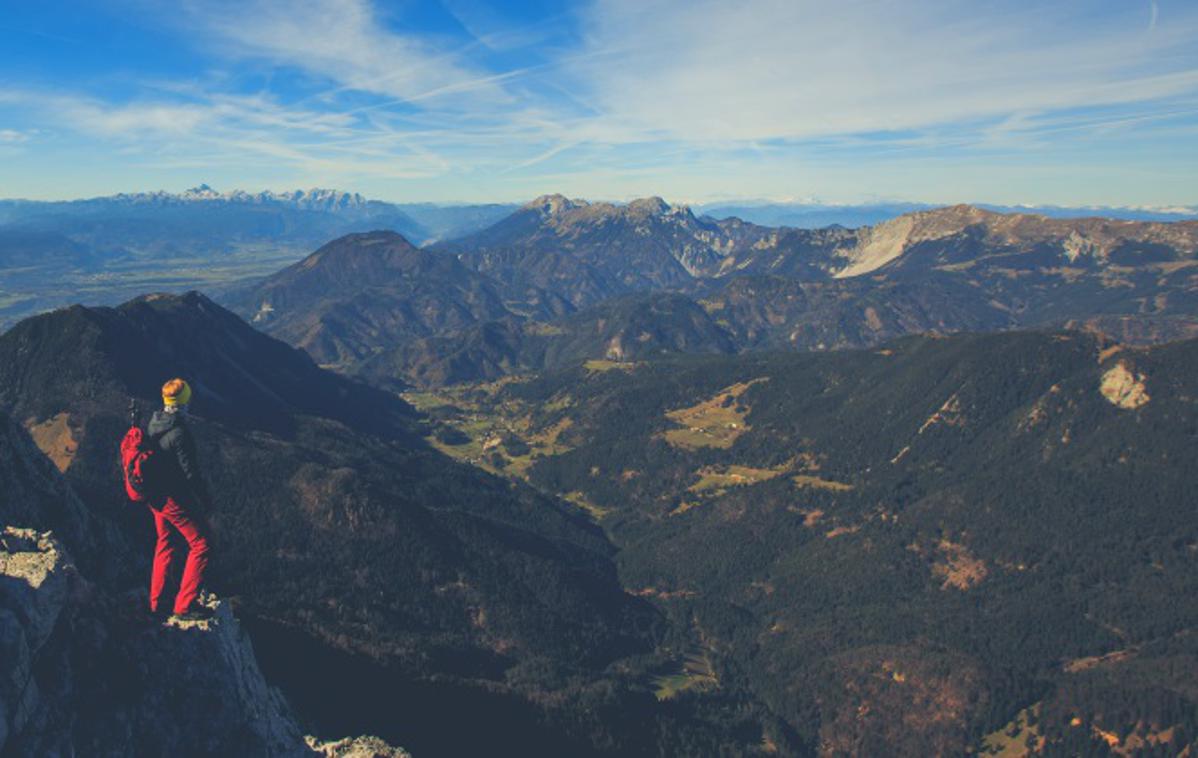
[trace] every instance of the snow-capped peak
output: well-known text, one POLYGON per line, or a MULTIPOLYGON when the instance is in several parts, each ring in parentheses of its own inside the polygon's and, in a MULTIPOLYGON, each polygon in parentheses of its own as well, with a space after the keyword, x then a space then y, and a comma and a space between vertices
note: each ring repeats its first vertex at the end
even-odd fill
POLYGON ((269 190, 253 193, 238 189, 220 192, 205 183, 179 193, 160 191, 137 193, 123 193, 99 200, 109 200, 131 204, 145 204, 164 205, 195 202, 217 202, 259 204, 281 204, 309 210, 339 211, 357 209, 365 206, 370 202, 359 193, 351 193, 333 189, 319 188, 301 189, 279 192, 269 190))

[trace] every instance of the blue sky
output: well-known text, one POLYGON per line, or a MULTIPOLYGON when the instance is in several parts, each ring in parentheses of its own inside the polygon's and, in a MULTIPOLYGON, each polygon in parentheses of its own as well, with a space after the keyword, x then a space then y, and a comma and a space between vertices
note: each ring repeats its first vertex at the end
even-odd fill
POLYGON ((0 19, 0 197, 68 198, 153 189, 181 190, 205 181, 218 189, 335 187, 395 201, 515 201, 554 191, 587 198, 624 199, 652 194, 687 202, 756 198, 860 202, 877 200, 1165 206, 1198 204, 1198 4, 1190 0, 741 0, 602 0, 584 3, 348 0, 219 0, 74 2, 9 3, 0 19))

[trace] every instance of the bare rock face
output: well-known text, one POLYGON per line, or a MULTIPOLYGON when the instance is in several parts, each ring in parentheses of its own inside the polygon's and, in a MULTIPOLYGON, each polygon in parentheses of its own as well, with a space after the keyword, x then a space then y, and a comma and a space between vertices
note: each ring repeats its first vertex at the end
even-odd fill
POLYGON ((4 748, 9 736, 20 732, 38 712, 41 697, 34 673, 39 654, 50 638, 70 600, 72 589, 78 584, 78 575, 55 541, 34 531, 9 528, 0 533, 0 660, 6 665, 0 666, 0 749, 4 748))
POLYGON ((1121 361, 1105 372, 1101 378, 1100 390, 1105 398, 1114 405, 1123 409, 1134 410, 1147 404, 1151 399, 1146 387, 1146 379, 1144 375, 1133 373, 1125 362, 1121 361))
MULTIPOLYGON (((325 750, 310 747, 282 695, 264 680, 248 636, 236 619, 230 605, 208 595, 203 600, 214 612, 212 619, 196 622, 155 619, 148 614, 142 569, 145 546, 130 546, 110 514, 89 508, 25 429, 0 411, 0 756, 117 755, 312 756, 325 750)), ((348 740, 339 756, 351 747, 385 743, 348 740)), ((386 745, 380 756, 402 755, 386 745)))
MULTIPOLYGON (((33 754, 21 749, 22 735, 48 719, 52 698, 44 692, 46 681, 39 675, 56 655, 46 655, 53 648, 52 639, 82 587, 82 581, 58 542, 47 533, 9 527, 0 532, 0 663, 0 749, 7 754, 33 754)), ((63 746, 43 743, 39 745, 47 755, 60 751, 63 746)))
POLYGON ((227 604, 208 594, 202 601, 214 612, 210 620, 186 622, 173 619, 160 623, 138 608, 142 600, 138 593, 119 598, 106 598, 81 577, 59 542, 51 534, 9 527, 0 533, 0 753, 18 756, 67 755, 194 755, 335 756, 339 758, 398 758, 407 754, 371 737, 323 743, 304 737, 282 695, 264 680, 248 637, 227 604))
POLYGON ((410 758, 410 754, 401 749, 393 747, 377 737, 367 736, 355 738, 348 738, 336 741, 322 742, 313 737, 306 737, 308 746, 319 755, 328 758, 410 758))
POLYGON ((156 754, 175 755, 189 751, 206 755, 303 755, 309 752, 297 724, 280 692, 269 686, 260 671, 249 638, 234 617, 229 604, 207 595, 203 601, 214 613, 210 620, 191 622, 172 620, 140 630, 118 652, 127 654, 129 683, 135 684, 140 696, 131 710, 123 713, 129 744, 156 754))

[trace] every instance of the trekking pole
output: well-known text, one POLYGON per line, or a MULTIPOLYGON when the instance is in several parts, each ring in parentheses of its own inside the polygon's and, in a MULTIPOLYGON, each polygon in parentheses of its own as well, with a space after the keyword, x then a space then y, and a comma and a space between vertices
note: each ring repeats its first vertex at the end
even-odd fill
POLYGON ((132 426, 138 426, 139 415, 137 406, 136 399, 131 397, 129 401, 128 411, 130 424, 132 426))

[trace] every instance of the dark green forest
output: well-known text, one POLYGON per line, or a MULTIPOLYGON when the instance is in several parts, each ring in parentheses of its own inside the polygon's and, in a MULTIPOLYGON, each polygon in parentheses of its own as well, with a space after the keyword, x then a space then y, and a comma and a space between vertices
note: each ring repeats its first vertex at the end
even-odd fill
POLYGON ((910 337, 865 351, 671 356, 649 352, 632 360, 592 360, 534 376, 448 389, 440 400, 397 395, 321 370, 307 355, 263 335, 200 295, 142 298, 116 309, 73 308, 29 320, 0 337, 0 408, 30 430, 58 423, 77 443, 64 472, 103 536, 77 549, 96 579, 122 591, 144 580, 151 539, 149 519, 122 500, 114 451, 130 396, 149 409, 162 377, 185 373, 195 383, 194 427, 216 499, 213 589, 230 598, 251 632, 264 668, 317 734, 375 733, 426 755, 475 753, 500 741, 529 755, 998 754, 1017 743, 1051 755, 1175 755, 1198 738, 1198 530, 1191 493, 1198 437, 1198 341, 1128 349, 1080 332, 910 337))
POLYGON ((1041 737, 1052 753, 1105 755, 1110 746, 1099 733, 1166 735, 1161 744, 1178 746, 1194 738, 1198 708, 1198 531, 1192 491, 1198 456, 1198 342, 1183 342, 1138 351, 1113 351, 1092 334, 1016 334, 905 339, 874 351, 826 354, 672 358, 599 371, 584 366, 506 385, 491 403, 518 402, 534 411, 534 429, 569 423, 563 454, 535 458, 528 479, 546 492, 581 493, 604 513, 601 523, 616 545, 621 582, 665 609, 675 633, 712 655, 722 689, 749 691, 785 720, 808 748, 850 754, 978 751, 1022 709, 1039 704, 1041 737), (744 419, 730 445, 721 447, 719 429, 685 428, 676 412, 707 403, 744 419), (1102 391, 1115 370, 1141 382, 1146 398, 1121 408, 1102 391), (748 384, 735 398, 721 392, 748 384))

